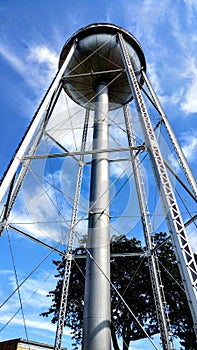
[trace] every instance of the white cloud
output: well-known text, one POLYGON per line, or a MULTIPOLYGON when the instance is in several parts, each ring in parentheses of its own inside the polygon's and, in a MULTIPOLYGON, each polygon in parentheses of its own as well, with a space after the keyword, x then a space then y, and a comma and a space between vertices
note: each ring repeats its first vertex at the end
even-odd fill
MULTIPOLYGON (((39 339, 51 337, 52 341, 55 339, 56 325, 51 323, 51 317, 43 318, 40 313, 47 310, 51 305, 51 298, 47 298, 48 292, 55 289, 56 281, 57 283, 55 276, 56 268, 54 265, 51 271, 45 270, 34 271, 34 274, 29 278, 24 283, 20 288, 20 292, 24 315, 25 315, 25 324, 27 328, 27 332, 29 336, 37 337, 39 339)), ((24 330, 24 321, 22 316, 17 290, 11 297, 0 309, 0 320, 1 328, 3 327, 2 337, 6 337, 6 334, 11 334, 17 331, 18 334, 23 334, 24 330)), ((13 271, 8 271, 7 275, 1 277, 3 288, 0 295, 1 305, 8 296, 16 287, 16 282, 13 271)), ((69 328, 65 326, 64 331, 64 337, 71 337, 71 332, 69 328)), ((18 281, 23 281, 25 272, 18 271, 18 281)))
POLYGON ((188 14, 193 14, 194 16, 194 12, 197 8, 197 4, 196 0, 183 0, 184 3, 186 7, 188 12, 190 13, 188 14))
POLYGON ((193 252, 197 254, 197 235, 195 223, 194 222, 190 224, 187 228, 187 233, 193 252))
POLYGON ((197 111, 197 101, 196 97, 197 85, 197 66, 196 59, 193 57, 188 57, 190 58, 186 60, 186 69, 184 73, 184 78, 189 80, 189 84, 188 82, 185 89, 185 96, 183 102, 181 103, 181 107, 183 111, 187 114, 192 113, 196 113, 197 111))
POLYGON ((154 87, 154 89, 157 93, 161 93, 161 84, 159 80, 158 73, 158 69, 160 68, 156 65, 157 64, 152 62, 152 63, 149 64, 148 69, 148 73, 151 78, 151 83, 154 87))
POLYGON ((173 170, 177 172, 177 174, 180 170, 180 165, 176 157, 175 158, 175 154, 171 154, 173 153, 169 154, 168 159, 171 166, 173 170))
POLYGON ((43 45, 37 45, 32 47, 31 46, 30 53, 28 59, 30 62, 33 61, 39 64, 43 64, 43 63, 50 67, 50 68, 54 70, 57 69, 58 56, 57 55, 54 51, 51 50, 47 47, 43 45))
POLYGON ((14 70, 16 70, 20 75, 24 75, 25 73, 25 66, 23 61, 15 54, 11 51, 11 49, 2 43, 0 43, 0 54, 7 60, 14 70))
POLYGON ((187 6, 193 6, 197 8, 197 4, 196 0, 183 0, 183 1, 186 5, 187 6))
POLYGON ((195 130, 189 130, 185 132, 184 132, 180 135, 182 147, 183 153, 184 151, 185 156, 189 162, 196 161, 197 147, 197 130, 193 129, 195 130))
MULTIPOLYGON (((50 242, 52 241, 61 243, 63 244, 67 242, 68 224, 63 218, 63 213, 60 217, 57 207, 52 202, 52 198, 54 198, 54 193, 50 192, 47 197, 47 195, 39 185, 34 183, 34 187, 35 191, 32 197, 31 192, 28 188, 23 191, 24 194, 23 201, 21 199, 20 205, 21 206, 17 205, 10 218, 9 222, 13 225, 22 229, 33 237, 44 240, 50 242)), ((62 212, 65 211, 62 207, 62 212)))
MULTIPOLYGON (((30 328, 54 332, 56 331, 56 325, 54 325, 48 320, 47 322, 43 320, 44 321, 38 320, 32 320, 32 316, 30 317, 27 316, 25 319, 26 326, 30 328)), ((18 317, 14 317, 11 322, 12 322, 12 325, 17 325, 24 326, 24 324, 22 318, 18 317)), ((1 318, 1 323, 4 324, 5 324, 10 320, 10 316, 8 315, 2 315, 1 318)), ((71 336, 71 333, 69 328, 65 327, 64 330, 64 335, 71 336)))
MULTIPOLYGON (((196 36, 196 31, 194 28, 194 23, 196 16, 196 9, 194 8, 194 4, 197 5, 196 1, 189 1, 185 0, 185 6, 181 8, 176 7, 176 14, 174 17, 174 13, 175 12, 171 11, 169 19, 172 30, 172 34, 175 40, 177 45, 175 54, 174 59, 171 60, 172 65, 171 68, 172 68, 171 75, 173 75, 173 79, 176 84, 176 91, 173 97, 175 103, 180 102, 180 107, 185 114, 196 113, 197 111, 197 104, 196 95, 195 91, 197 90, 197 73, 196 50, 197 37, 196 36)), ((170 101, 173 102, 171 98, 170 101)))
MULTIPOLYGON (((54 276, 56 268, 51 272, 43 270, 38 273, 34 278, 32 277, 26 280, 24 284, 20 287, 20 292, 23 308, 24 313, 25 311, 25 323, 28 328, 32 332, 39 329, 45 331, 54 332, 55 334, 56 329, 56 325, 54 325, 50 322, 50 318, 44 318, 40 316, 40 312, 48 310, 47 309, 51 304, 51 299, 46 297, 49 291, 50 290, 54 290, 56 282, 54 276)), ((23 320, 21 314, 19 301, 17 292, 8 300, 4 306, 0 308, 0 321, 1 325, 6 325, 8 321, 7 327, 13 329, 11 328, 17 325, 23 327, 24 327, 23 320)), ((6 293, 10 290, 14 290, 16 287, 16 282, 12 272, 12 275, 9 275, 3 283, 4 287, 6 286, 6 290, 2 290, 2 292, 6 293)), ((64 331, 64 335, 70 336, 70 330, 66 327, 64 331)), ((21 281, 23 278, 21 272, 18 277, 21 281)), ((1 297, 1 301, 5 299, 2 293, 1 297)))
POLYGON ((28 84, 33 88, 40 94, 41 93, 40 88, 42 91, 47 88, 51 82, 55 74, 58 69, 58 55, 54 51, 45 46, 42 45, 32 46, 27 57, 26 66, 27 64, 27 69, 25 73, 24 77, 28 84))
POLYGON ((157 30, 157 25, 161 23, 165 19, 167 14, 169 11, 169 0, 164 1, 159 3, 154 0, 146 0, 141 2, 141 6, 136 2, 127 1, 126 6, 124 1, 122 1, 125 13, 132 13, 132 22, 130 18, 127 24, 128 29, 132 32, 134 31, 136 37, 140 42, 144 35, 147 39, 147 45, 153 49, 159 44, 155 39, 156 35, 155 34, 157 30))
POLYGON ((20 74, 25 81, 30 87, 35 89, 34 92, 39 94, 39 98, 41 91, 47 88, 55 74, 58 69, 58 56, 53 50, 46 46, 42 45, 38 45, 32 46, 26 50, 28 51, 23 53, 23 55, 18 53, 16 49, 5 44, 1 43, 0 46, 0 53, 7 61, 18 74, 20 74))
POLYGON ((175 16, 173 11, 171 12, 169 17, 170 21, 170 23, 172 30, 172 34, 174 37, 177 43, 180 48, 185 49, 186 46, 187 48, 187 35, 184 27, 182 27, 182 23, 181 18, 177 9, 175 16))
POLYGON ((194 253, 196 253, 197 255, 197 239, 196 228, 194 229, 189 234, 189 240, 194 253))
POLYGON ((3 275, 7 275, 8 277, 8 273, 9 275, 12 271, 8 269, 3 269, 5 270, 0 270, 0 274, 3 275))
MULTIPOLYGON (((20 293, 23 306, 23 310, 25 307, 26 313, 26 323, 34 328, 38 328, 37 324, 40 324, 40 328, 46 329, 47 326, 45 321, 42 322, 42 317, 41 320, 39 314, 43 305, 46 309, 50 304, 50 300, 46 296, 51 289, 54 288, 54 282, 55 278, 48 272, 42 270, 35 278, 31 278, 27 279, 20 289, 20 293)), ((16 316, 12 319, 11 323, 18 324, 22 324, 22 320, 23 319, 19 318, 20 312, 20 308, 18 296, 18 292, 15 292, 9 300, 1 307, 0 312, 1 316, 0 317, 2 324, 8 322, 11 318, 16 312, 16 316)), ((12 273, 6 280, 6 293, 8 289, 12 291, 16 289, 16 282, 15 278, 12 273)), ((51 325, 49 325, 50 330, 52 330, 51 325)), ((18 277, 20 278, 23 276, 19 275, 18 277)), ((54 268, 53 275, 54 275, 55 270, 54 268)), ((3 300, 3 295, 1 297, 3 300)))

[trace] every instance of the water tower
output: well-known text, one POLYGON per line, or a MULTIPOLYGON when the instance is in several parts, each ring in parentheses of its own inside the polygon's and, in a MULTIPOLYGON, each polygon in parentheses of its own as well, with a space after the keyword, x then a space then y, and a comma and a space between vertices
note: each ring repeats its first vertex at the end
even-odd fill
MULTIPOLYGON (((62 87, 71 99, 86 110, 86 122, 90 111, 94 111, 93 140, 93 147, 88 153, 92 155, 91 168, 86 272, 84 307, 83 350, 111 350, 110 326, 111 322, 110 295, 110 235, 109 180, 109 154, 123 150, 123 148, 109 149, 109 112, 121 108, 123 112, 128 145, 124 150, 129 152, 132 164, 146 244, 150 272, 162 341, 163 349, 173 349, 169 334, 168 322, 163 305, 164 301, 160 283, 157 265, 151 239, 151 224, 143 182, 143 175, 140 169, 138 153, 142 150, 148 153, 153 172, 171 237, 194 323, 195 330, 197 333, 197 313, 196 300, 197 270, 195 261, 171 183, 144 100, 142 90, 144 84, 149 92, 149 98, 160 115, 160 121, 165 127, 183 168, 194 198, 197 196, 196 182, 156 95, 146 74, 146 64, 144 54, 140 45, 131 33, 116 25, 103 23, 96 23, 83 28, 74 34, 66 43, 61 52, 59 63, 59 70, 44 98, 3 178, 0 190, 0 200, 9 189, 7 200, 2 220, 2 228, 6 224, 12 206, 28 170, 28 164, 33 158, 44 128, 50 118, 50 112, 58 99, 62 87), (136 144, 130 119, 129 110, 130 103, 134 104, 137 112, 143 133, 144 141, 140 146, 136 144), (25 166, 21 168, 18 178, 15 174, 25 159, 25 166), (33 144, 26 155, 27 150, 33 139, 33 144)), ((66 256, 65 271, 60 310, 56 336, 55 349, 60 349, 63 330, 72 258, 72 252, 75 227, 82 176, 82 167, 79 162, 79 169, 70 229, 70 234, 66 256)), ((87 125, 84 129, 82 148, 78 154, 82 165, 84 155, 88 152, 85 148, 87 125)))

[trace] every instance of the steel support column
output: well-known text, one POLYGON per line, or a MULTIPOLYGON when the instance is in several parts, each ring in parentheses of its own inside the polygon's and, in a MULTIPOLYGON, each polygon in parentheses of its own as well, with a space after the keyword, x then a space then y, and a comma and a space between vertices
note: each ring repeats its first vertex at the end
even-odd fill
POLYGON ((123 62, 124 62, 127 75, 135 103, 139 118, 152 167, 164 211, 175 252, 177 261, 184 286, 187 298, 194 324, 194 329, 197 336, 197 268, 193 253, 187 235, 181 216, 179 209, 171 184, 157 141, 141 92, 139 86, 124 40, 122 35, 118 34, 119 41, 123 62))
MULTIPOLYGON (((90 202, 89 223, 87 248, 94 260, 88 254, 86 266, 86 279, 85 290, 84 311, 83 350, 110 350, 111 346, 111 338, 110 325, 111 321, 110 294, 110 286, 106 276, 110 278, 110 244, 109 221, 109 171, 108 152, 104 153, 95 153, 92 157, 91 183, 90 192, 90 202)), ((94 125, 93 146, 94 150, 108 149, 108 90, 105 83, 98 83, 96 90, 95 113, 94 125)))

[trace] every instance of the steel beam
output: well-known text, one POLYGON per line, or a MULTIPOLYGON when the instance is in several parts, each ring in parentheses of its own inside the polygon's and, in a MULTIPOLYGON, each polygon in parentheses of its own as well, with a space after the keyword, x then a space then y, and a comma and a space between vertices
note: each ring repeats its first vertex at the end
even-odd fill
POLYGON ((136 107, 138 114, 149 156, 161 200, 168 226, 175 252, 177 261, 184 286, 187 298, 194 324, 194 329, 197 336, 197 268, 193 253, 187 235, 176 199, 172 187, 156 138, 138 83, 124 40, 121 34, 118 34, 119 42, 122 54, 122 58, 124 63, 136 107))

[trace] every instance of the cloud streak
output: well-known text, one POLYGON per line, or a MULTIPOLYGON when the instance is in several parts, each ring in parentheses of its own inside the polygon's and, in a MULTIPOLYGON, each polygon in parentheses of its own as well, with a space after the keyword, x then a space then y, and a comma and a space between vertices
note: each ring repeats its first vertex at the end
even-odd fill
MULTIPOLYGON (((29 47, 24 51, 23 55, 19 54, 17 50, 7 44, 1 43, 0 46, 0 53, 2 56, 17 74, 19 74, 24 81, 34 92, 40 99, 40 95, 44 93, 42 92, 47 89, 53 78, 58 69, 58 56, 56 52, 45 45, 32 45, 29 49, 29 47)), ((34 103, 35 106, 35 100, 34 103)))
POLYGON ((24 63, 24 62, 11 51, 9 47, 8 47, 2 43, 0 43, 0 53, 3 57, 11 66, 16 72, 23 76, 25 72, 24 63))
POLYGON ((186 61, 186 69, 183 75, 185 79, 185 81, 187 81, 185 89, 185 93, 183 97, 183 101, 181 104, 181 108, 185 113, 186 115, 190 114, 197 113, 197 101, 196 97, 197 85, 197 65, 195 57, 189 57, 186 61))

